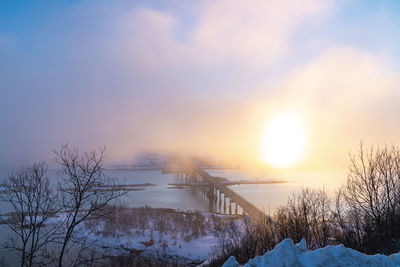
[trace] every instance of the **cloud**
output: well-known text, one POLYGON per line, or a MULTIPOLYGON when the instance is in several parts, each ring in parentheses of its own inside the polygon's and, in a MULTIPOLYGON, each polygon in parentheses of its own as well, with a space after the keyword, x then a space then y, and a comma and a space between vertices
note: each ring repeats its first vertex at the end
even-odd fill
POLYGON ((334 1, 311 0, 307 1, 264 1, 260 0, 249 2, 244 0, 232 1, 222 0, 224 1, 209 1, 193 2, 194 7, 189 8, 182 6, 190 11, 195 21, 189 26, 185 25, 189 22, 167 11, 160 11, 147 7, 136 8, 119 18, 115 26, 117 30, 112 41, 117 47, 121 45, 123 52, 131 51, 127 58, 134 58, 141 66, 154 68, 161 67, 201 67, 205 68, 226 67, 226 64, 235 64, 239 63, 251 66, 270 66, 285 55, 288 49, 292 48, 290 39, 294 32, 307 22, 318 20, 329 15, 334 6, 334 1))
POLYGON ((225 0, 221 1, 206 1, 201 9, 201 17, 197 26, 192 35, 192 40, 199 50, 204 50, 210 53, 211 57, 224 61, 224 60, 233 61, 237 60, 249 63, 254 62, 258 64, 266 61, 270 61, 274 62, 283 56, 291 46, 290 39, 294 31, 298 29, 304 22, 329 14, 333 6, 333 1, 261 1, 263 0, 252 1, 250 5, 248 1, 234 1, 225 0))
POLYGON ((144 150, 183 150, 226 158, 255 159, 257 154, 258 138, 264 122, 272 111, 288 107, 302 111, 315 129, 316 146, 310 148, 312 157, 319 153, 333 157, 340 157, 338 149, 328 146, 331 137, 338 141, 345 138, 351 125, 360 125, 360 131, 354 130, 351 141, 343 142, 342 152, 349 152, 345 142, 353 142, 366 132, 380 132, 367 123, 372 121, 381 127, 391 127, 397 107, 391 102, 398 97, 394 89, 398 84, 397 73, 377 56, 354 48, 324 48, 323 54, 313 54, 299 64, 296 57, 297 50, 303 39, 297 35, 302 29, 325 20, 336 10, 336 2, 323 0, 265 1, 221 1, 174 2, 170 5, 133 4, 125 1, 88 1, 77 4, 42 24, 42 28, 34 30, 32 36, 17 37, 3 46, 0 38, 1 55, 13 55, 0 62, 0 69, 8 69, 7 79, 0 82, 1 90, 0 107, 2 124, 9 130, 3 132, 0 144, 8 148, 0 152, 0 160, 22 159, 33 160, 51 157, 51 150, 66 141, 86 149, 105 144, 112 160, 129 159, 136 152, 144 150), (391 117, 386 126, 380 125, 387 117, 391 117), (296 61, 298 70, 288 68, 296 61))

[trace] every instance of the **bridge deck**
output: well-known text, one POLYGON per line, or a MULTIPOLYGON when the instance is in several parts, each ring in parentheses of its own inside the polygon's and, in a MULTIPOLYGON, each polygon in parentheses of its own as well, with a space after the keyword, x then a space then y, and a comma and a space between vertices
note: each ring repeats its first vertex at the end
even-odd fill
POLYGON ((199 168, 194 168, 194 171, 199 175, 206 181, 222 192, 226 196, 230 197, 233 201, 243 208, 249 215, 253 217, 257 217, 261 215, 262 213, 258 208, 241 196, 229 188, 225 185, 213 179, 213 177, 203 170, 199 168))

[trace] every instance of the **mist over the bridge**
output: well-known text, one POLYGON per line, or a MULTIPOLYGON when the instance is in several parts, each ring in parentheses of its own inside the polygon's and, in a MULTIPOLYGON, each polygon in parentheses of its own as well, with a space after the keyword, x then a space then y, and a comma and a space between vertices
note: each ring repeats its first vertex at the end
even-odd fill
POLYGON ((345 167, 348 152, 354 150, 360 138, 377 143, 398 141, 399 121, 399 67, 396 63, 399 45, 394 8, 387 4, 379 6, 383 13, 373 13, 374 6, 362 7, 367 15, 359 14, 357 5, 341 2, 312 0, 305 6, 302 1, 294 1, 289 7, 278 1, 255 1, 250 5, 244 0, 232 6, 229 1, 198 1, 168 5, 156 2, 98 1, 59 2, 46 1, 35 4, 1 4, 0 35, 0 95, 1 138, 0 165, 6 166, 53 159, 52 150, 67 142, 86 151, 105 144, 110 162, 128 162, 133 160, 135 154, 147 151, 190 154, 215 158, 229 162, 258 162, 261 132, 269 118, 281 110, 295 112, 304 118, 310 133, 310 141, 305 154, 298 166, 313 168, 345 167), (390 35, 385 31, 360 31, 366 25, 372 29, 379 24, 382 28, 394 30, 390 35), (347 15, 356 11, 356 22, 347 15))

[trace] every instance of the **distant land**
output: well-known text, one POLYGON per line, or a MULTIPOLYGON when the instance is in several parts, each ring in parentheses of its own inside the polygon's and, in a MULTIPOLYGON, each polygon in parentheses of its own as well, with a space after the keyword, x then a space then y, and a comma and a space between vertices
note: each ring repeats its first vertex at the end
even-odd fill
POLYGON ((207 168, 211 169, 218 168, 226 168, 228 167, 224 164, 217 163, 211 160, 201 158, 197 157, 190 157, 186 156, 178 155, 155 153, 144 153, 137 155, 131 163, 120 163, 108 164, 105 169, 112 170, 164 170, 169 168, 179 162, 179 159, 185 158, 189 158, 198 166, 202 168, 207 168))

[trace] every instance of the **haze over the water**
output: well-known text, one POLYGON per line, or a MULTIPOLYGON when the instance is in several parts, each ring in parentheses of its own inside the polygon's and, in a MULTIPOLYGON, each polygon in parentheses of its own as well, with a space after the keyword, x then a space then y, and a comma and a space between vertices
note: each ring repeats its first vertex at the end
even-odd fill
POLYGON ((53 158, 52 150, 67 142, 84 150, 106 145, 110 161, 129 161, 137 153, 144 151, 184 152, 237 162, 259 162, 265 127, 279 114, 286 113, 295 114, 307 132, 306 141, 301 139, 294 146, 305 143, 302 155, 292 167, 321 168, 346 168, 348 153, 356 149, 361 138, 368 144, 400 143, 400 119, 400 1, 344 1, 340 0, 244 1, 103 1, 99 0, 57 1, 0 1, 0 168, 53 158))

